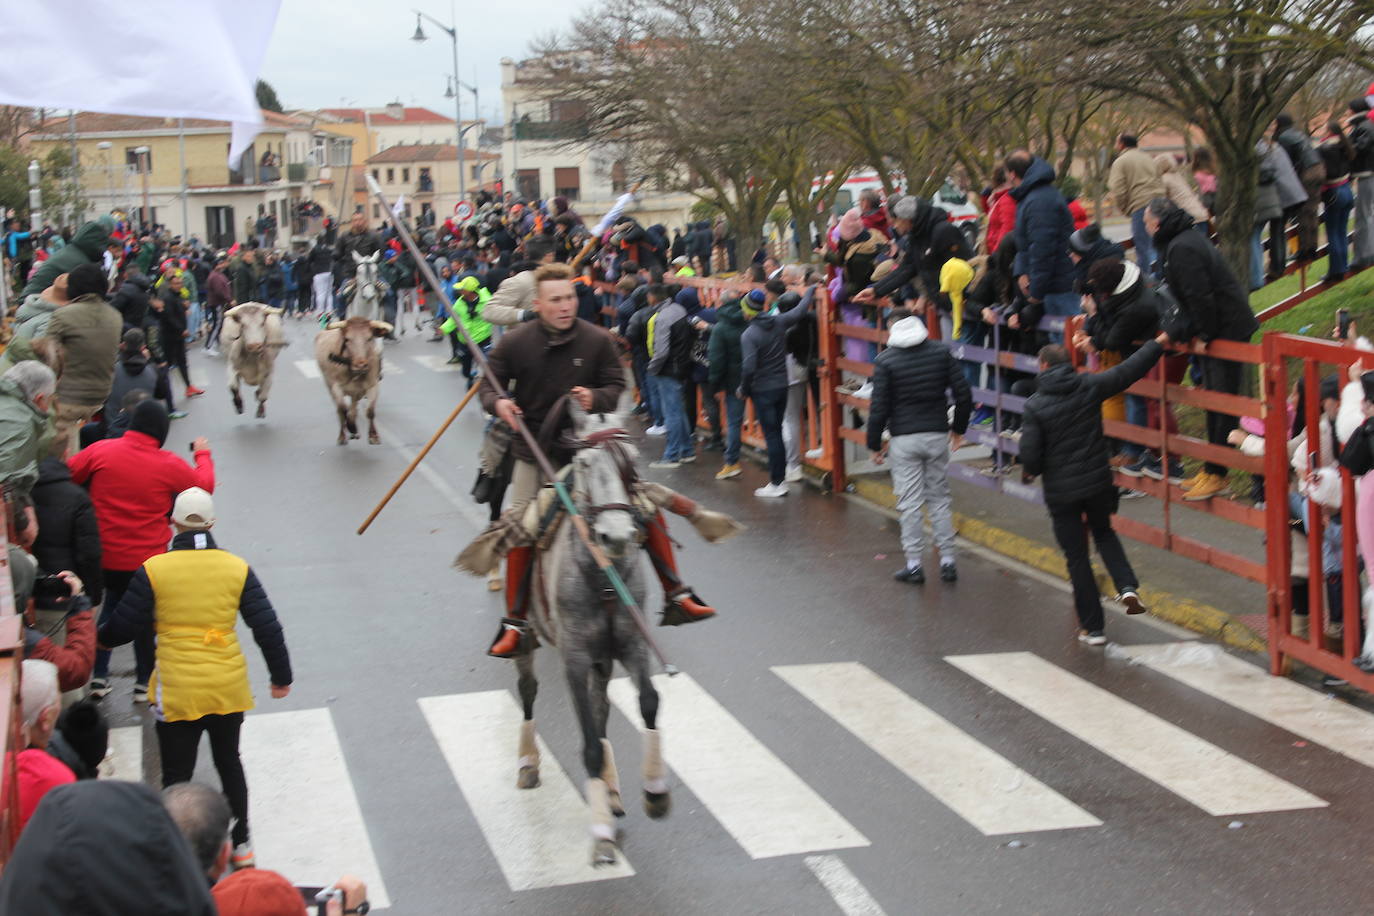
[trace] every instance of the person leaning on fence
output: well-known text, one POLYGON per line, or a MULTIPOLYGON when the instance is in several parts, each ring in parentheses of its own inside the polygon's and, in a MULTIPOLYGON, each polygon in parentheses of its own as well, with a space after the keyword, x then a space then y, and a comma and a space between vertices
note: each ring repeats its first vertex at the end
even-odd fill
POLYGON ((1124 362, 1099 374, 1077 374, 1063 345, 1050 345, 1040 350, 1036 392, 1025 403, 1020 448, 1024 482, 1041 476, 1044 499, 1051 517, 1054 534, 1066 558, 1079 625, 1079 640, 1093 646, 1105 645, 1103 609, 1089 554, 1089 531, 1117 587, 1117 598, 1132 614, 1145 612, 1138 593, 1139 583, 1110 521, 1120 501, 1108 460, 1108 446, 1102 430, 1101 404, 1145 376, 1162 354, 1169 335, 1161 333, 1124 362))
POLYGON ((901 538, 906 564, 893 575, 900 582, 923 584, 924 524, 922 508, 928 511, 940 556, 940 578, 948 583, 957 580, 956 551, 948 474, 949 457, 960 447, 969 422, 972 405, 970 390, 963 368, 943 343, 929 340, 924 321, 899 308, 892 312, 888 346, 874 361, 873 394, 867 428, 867 444, 876 464, 891 458, 893 485, 901 518, 901 538), (883 432, 891 432, 890 442, 884 445, 883 432))
MULTIPOLYGON (((1146 207, 1146 224, 1153 237, 1163 265, 1163 278, 1178 307, 1177 320, 1167 315, 1164 324, 1172 339, 1181 342, 1191 340, 1201 363, 1204 389, 1233 395, 1241 393, 1244 364, 1203 354, 1211 341, 1218 340, 1248 343, 1259 327, 1246 292, 1225 261, 1219 249, 1202 233, 1190 231, 1195 222, 1186 212, 1165 198, 1154 198, 1146 207)), ((1184 501, 1205 501, 1227 489, 1227 466, 1208 461, 1200 473, 1181 483, 1186 489, 1184 501)), ((1207 441, 1214 445, 1226 445, 1230 431, 1236 428, 1239 419, 1231 414, 1207 411, 1207 441)))

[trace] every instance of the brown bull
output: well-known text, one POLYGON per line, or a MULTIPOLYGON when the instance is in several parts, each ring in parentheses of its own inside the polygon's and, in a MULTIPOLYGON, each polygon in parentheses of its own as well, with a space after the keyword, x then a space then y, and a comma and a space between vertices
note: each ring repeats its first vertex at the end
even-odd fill
POLYGON ((320 372, 338 412, 340 427, 337 443, 344 446, 348 438, 358 438, 357 410, 360 400, 368 401, 369 443, 380 444, 375 421, 379 385, 382 374, 382 345, 378 339, 391 332, 392 326, 385 322, 350 316, 347 320, 333 322, 315 338, 315 353, 320 372))

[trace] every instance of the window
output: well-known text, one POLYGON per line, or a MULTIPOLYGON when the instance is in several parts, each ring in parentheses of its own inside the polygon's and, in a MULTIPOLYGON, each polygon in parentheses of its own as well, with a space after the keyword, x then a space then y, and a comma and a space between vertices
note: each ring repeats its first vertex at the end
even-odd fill
POLYGON ((432 192, 434 189, 430 167, 420 167, 418 173, 418 179, 417 192, 432 192))
POLYGON ((479 180, 481 168, 481 165, 474 165, 470 167, 470 179, 474 181, 479 180))
POLYGON ((374 180, 380 182, 380 169, 373 169, 371 174, 374 180))
POLYGON ((549 122, 561 122, 578 121, 584 119, 587 114, 587 103, 580 101, 550 101, 549 106, 549 122))
POLYGON ((137 147, 126 148, 126 165, 135 167, 136 171, 140 172, 144 169, 151 172, 151 148, 147 153, 142 156, 136 152, 137 147))
POLYGON ((539 169, 519 169, 516 175, 517 195, 527 200, 535 200, 541 198, 539 169))
POLYGON ((409 183, 410 179, 410 168, 402 168, 402 183, 409 183))
POLYGON ((394 176, 394 168, 386 168, 386 180, 388 184, 393 184, 395 179, 394 176))
POLYGON ((617 194, 623 194, 627 189, 627 170, 625 160, 618 160, 611 165, 610 176, 612 193, 617 194))
POLYGON ((374 203, 372 206, 372 214, 374 219, 380 218, 380 209, 379 205, 374 203))
POLYGON ((555 195, 567 197, 571 201, 579 200, 580 191, 580 170, 576 167, 555 167, 554 172, 555 195))

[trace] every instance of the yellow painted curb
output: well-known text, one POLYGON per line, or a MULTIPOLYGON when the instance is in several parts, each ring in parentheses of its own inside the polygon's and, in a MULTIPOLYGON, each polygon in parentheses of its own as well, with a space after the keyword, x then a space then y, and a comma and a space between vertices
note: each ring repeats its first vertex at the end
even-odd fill
MULTIPOLYGON (((1153 616, 1221 641, 1228 645, 1248 651, 1261 652, 1266 650, 1266 643, 1233 615, 1218 608, 1178 596, 1162 590, 1141 587, 1140 597, 1153 616)), ((952 515, 958 534, 970 541, 1048 574, 1067 581, 1068 577, 1064 557, 1058 549, 957 512, 952 515)), ((889 484, 870 478, 851 478, 849 482, 858 496, 887 509, 895 509, 895 496, 889 484)), ((1100 590, 1111 595, 1113 588, 1105 571, 1095 561, 1094 570, 1100 590)))

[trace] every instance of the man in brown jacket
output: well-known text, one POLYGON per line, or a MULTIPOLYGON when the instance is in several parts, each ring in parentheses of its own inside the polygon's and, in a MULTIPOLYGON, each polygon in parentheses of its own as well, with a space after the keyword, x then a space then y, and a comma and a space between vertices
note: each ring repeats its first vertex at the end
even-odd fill
MULTIPOLYGON (((484 408, 514 428, 516 417, 522 417, 531 431, 539 434, 554 407, 565 395, 577 401, 586 412, 614 412, 627 380, 616 343, 608 332, 577 317, 578 299, 573 286, 571 268, 564 264, 545 264, 533 272, 534 293, 533 306, 538 318, 508 330, 488 356, 491 371, 510 396, 501 399, 484 374, 479 394, 484 408)), ((509 657, 521 651, 526 608, 519 606, 521 584, 529 568, 533 547, 516 547, 507 554, 507 624, 487 653, 497 657, 509 657)), ((513 465, 510 512, 516 511, 536 496, 543 481, 528 445, 518 436, 512 438, 513 465)), ((713 616, 715 611, 701 603, 689 589, 677 581, 664 584, 670 603, 677 605, 668 622, 682 623, 713 616)), ((676 580, 671 554, 654 558, 662 580, 665 564, 676 580)), ((650 551, 653 556, 656 544, 650 532, 650 551)), ((554 427, 550 441, 557 441, 559 429, 554 427)), ((550 457, 557 464, 562 456, 555 454, 550 457)), ((661 531, 661 523, 650 527, 661 531)))
POLYGON ((122 319, 119 312, 106 302, 108 285, 103 271, 98 264, 84 264, 70 271, 68 282, 69 303, 52 314, 45 335, 59 344, 65 359, 56 390, 55 429, 52 452, 55 457, 63 458, 79 449, 79 430, 103 406, 111 391, 117 353, 122 332, 122 319))
POLYGON ((1108 186, 1113 202, 1121 214, 1130 216, 1136 263, 1143 273, 1158 277, 1152 240, 1144 225, 1145 206, 1153 198, 1166 196, 1166 190, 1154 159, 1138 147, 1138 139, 1132 134, 1120 134, 1116 146, 1118 153, 1110 168, 1108 186))

